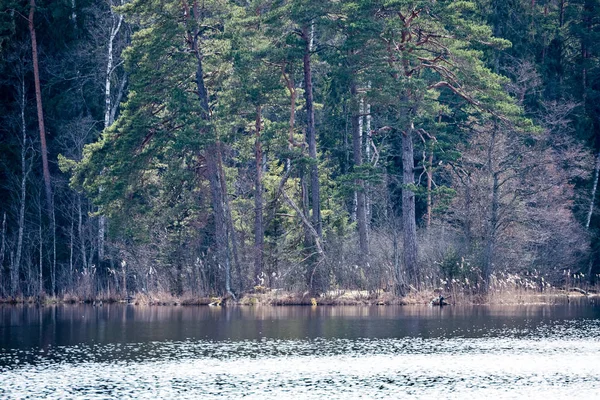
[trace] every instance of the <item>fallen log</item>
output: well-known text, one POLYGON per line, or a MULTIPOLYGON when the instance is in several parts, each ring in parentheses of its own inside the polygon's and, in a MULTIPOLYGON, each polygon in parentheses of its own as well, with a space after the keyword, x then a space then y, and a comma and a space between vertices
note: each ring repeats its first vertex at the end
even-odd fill
POLYGON ((588 295, 588 293, 587 291, 580 288, 574 287, 569 289, 571 290, 569 291, 580 293, 586 295, 588 295))

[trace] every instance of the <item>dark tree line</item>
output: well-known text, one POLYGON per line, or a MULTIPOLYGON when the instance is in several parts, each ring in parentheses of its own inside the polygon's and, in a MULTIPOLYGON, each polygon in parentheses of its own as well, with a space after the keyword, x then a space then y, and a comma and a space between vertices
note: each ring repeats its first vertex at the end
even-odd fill
POLYGON ((0 10, 0 186, 0 297, 72 294, 86 299, 102 294, 122 296, 140 291, 198 295, 239 295, 252 290, 276 288, 319 294, 333 289, 388 290, 400 295, 459 282, 467 292, 493 291, 506 276, 534 276, 540 284, 562 285, 566 275, 594 283, 599 272, 597 190, 600 171, 600 3, 591 0, 503 1, 274 1, 182 0, 174 1, 4 0, 0 10))

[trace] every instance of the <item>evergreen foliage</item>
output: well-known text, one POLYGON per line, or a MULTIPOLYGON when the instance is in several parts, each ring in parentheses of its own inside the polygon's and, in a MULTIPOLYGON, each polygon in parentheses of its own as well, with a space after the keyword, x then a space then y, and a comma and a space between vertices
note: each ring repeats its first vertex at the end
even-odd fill
POLYGON ((600 167, 600 4, 597 0, 557 1, 344 0, 338 1, 137 0, 114 2, 39 1, 36 6, 35 22, 53 191, 53 214, 45 213, 43 176, 35 100, 28 8, 17 2, 4 2, 0 11, 0 179, 4 195, 0 200, 1 241, 0 262, 0 296, 77 293, 83 296, 144 291, 236 296, 260 287, 321 294, 333 289, 389 290, 399 294, 436 287, 456 274, 455 264, 469 260, 472 289, 485 292, 499 273, 535 271, 560 286, 565 272, 584 274, 591 283, 600 271, 597 237, 600 232, 596 192, 600 167))

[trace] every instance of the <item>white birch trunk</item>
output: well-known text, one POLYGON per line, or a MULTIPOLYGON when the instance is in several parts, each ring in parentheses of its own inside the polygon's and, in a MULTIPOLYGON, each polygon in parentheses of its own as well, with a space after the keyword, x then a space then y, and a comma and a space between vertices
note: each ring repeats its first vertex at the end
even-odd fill
POLYGON ((5 240, 6 232, 6 212, 3 213, 2 232, 1 238, 0 253, 0 271, 3 267, 4 257, 6 249, 6 238, 5 240))
POLYGON ((361 147, 362 145, 363 140, 364 122, 364 115, 365 111, 364 98, 361 97, 359 107, 359 114, 360 114, 358 122, 359 128, 359 136, 361 143, 361 147))
POLYGON ((88 267, 87 262, 86 252, 85 239, 83 233, 83 220, 82 222, 83 217, 81 200, 81 196, 79 193, 77 198, 78 212, 78 232, 80 248, 82 260, 83 268, 87 270, 88 267))
POLYGON ((594 206, 597 189, 599 179, 600 171, 600 153, 598 153, 595 160, 595 170, 593 187, 592 192, 592 197, 586 221, 586 228, 589 229, 590 224, 594 209, 594 206))
MULTIPOLYGON (((358 135, 361 148, 362 146, 363 139, 364 119, 364 100, 362 97, 359 101, 359 106, 358 129, 358 135)), ((353 212, 351 217, 352 221, 356 221, 358 213, 358 195, 356 191, 354 191, 354 203, 353 212)))
MULTIPOLYGON (((114 116, 115 114, 111 105, 111 81, 114 59, 114 54, 113 50, 116 37, 121 27, 123 19, 123 15, 115 16, 111 8, 112 20, 112 25, 108 43, 107 64, 106 68, 105 91, 105 106, 104 129, 108 128, 113 122, 114 116)), ((106 226, 105 216, 100 215, 98 225, 98 255, 99 261, 104 260, 104 250, 105 224, 106 226)), ((124 4, 122 0, 120 4, 124 4)), ((110 4, 112 7, 112 0, 110 4)))
POLYGON ((27 139, 25 117, 25 81, 22 79, 21 92, 21 131, 22 135, 21 152, 21 167, 22 171, 20 197, 20 203, 18 229, 17 245, 16 256, 14 264, 16 279, 18 279, 19 271, 21 263, 24 232, 24 225, 26 198, 26 187, 27 177, 31 169, 31 164, 28 170, 26 163, 27 143, 27 139))
MULTIPOLYGON (((52 259, 51 282, 51 292, 53 296, 56 296, 56 276, 57 254, 57 249, 56 226, 56 214, 55 207, 52 207, 51 213, 52 231, 53 248, 52 259)), ((52 204, 54 204, 54 198, 52 198, 52 204)))
POLYGON ((111 29, 108 43, 107 56, 106 76, 105 83, 105 111, 104 126, 105 130, 113 121, 111 121, 111 79, 114 60, 113 47, 114 49, 114 42, 122 24, 123 16, 119 15, 117 19, 115 19, 116 15, 112 14, 113 23, 111 29))
POLYGON ((312 52, 314 48, 314 37, 315 29, 314 22, 311 23, 310 39, 309 50, 312 52))
POLYGON ((70 290, 73 290, 74 282, 74 213, 72 208, 71 211, 70 232, 69 253, 70 251, 69 258, 69 274, 70 290))
POLYGON ((39 286, 38 295, 42 295, 44 291, 43 284, 43 247, 42 216, 42 204, 40 198, 39 211, 39 228, 38 232, 39 248, 39 286))
MULTIPOLYGON (((366 134, 365 153, 366 161, 372 164, 371 155, 371 145, 372 141, 371 130, 371 105, 367 102, 365 111, 366 113, 366 128, 365 132, 366 134)), ((369 195, 369 188, 370 186, 367 182, 365 185, 365 196, 366 218, 367 235, 368 237, 371 217, 371 211, 369 195)), ((368 82, 367 90, 371 90, 371 82, 368 82)))
POLYGON ((77 21, 76 4, 76 0, 71 0, 71 20, 75 29, 77 28, 77 21))

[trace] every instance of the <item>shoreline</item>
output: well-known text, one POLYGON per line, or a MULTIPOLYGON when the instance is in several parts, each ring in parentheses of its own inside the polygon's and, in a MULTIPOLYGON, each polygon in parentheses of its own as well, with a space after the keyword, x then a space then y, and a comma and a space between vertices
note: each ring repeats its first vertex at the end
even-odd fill
MULTIPOLYGON (((432 305, 438 307, 439 292, 431 290, 412 292, 405 296, 397 296, 388 292, 347 291, 330 292, 319 297, 312 297, 306 293, 297 293, 278 291, 263 293, 247 293, 236 299, 228 297, 201 297, 188 295, 174 296, 168 293, 138 294, 127 297, 105 294, 94 297, 82 298, 69 294, 58 296, 0 298, 0 305, 33 305, 84 304, 99 306, 106 304, 129 304, 139 306, 240 306, 244 307, 269 306, 388 306, 432 305)), ((491 293, 487 295, 456 293, 450 295, 442 294, 445 302, 444 306, 495 305, 551 305, 568 303, 572 299, 598 299, 600 295, 596 290, 585 290, 578 288, 552 289, 543 292, 527 290, 497 293, 491 293)))

